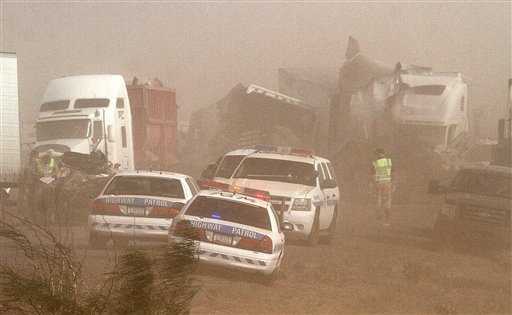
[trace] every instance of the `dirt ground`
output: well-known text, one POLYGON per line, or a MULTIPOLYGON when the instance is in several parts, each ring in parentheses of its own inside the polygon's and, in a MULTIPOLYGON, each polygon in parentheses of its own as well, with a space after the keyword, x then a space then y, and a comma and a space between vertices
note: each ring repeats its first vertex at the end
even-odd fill
MULTIPOLYGON (((511 249, 496 248, 487 243, 467 243, 456 246, 435 246, 431 241, 431 230, 440 201, 433 198, 429 204, 405 204, 395 206, 394 219, 391 228, 384 228, 375 224, 371 218, 371 206, 362 204, 346 204, 342 205, 341 224, 333 245, 322 245, 312 248, 296 242, 288 242, 285 248, 281 277, 273 286, 266 286, 255 276, 241 272, 201 266, 195 276, 202 288, 192 301, 191 314, 322 314, 363 313, 423 313, 456 314, 480 313, 511 314, 511 249)), ((85 278, 91 280, 101 276, 112 264, 112 247, 107 250, 88 251, 83 268, 85 278)), ((82 226, 73 228, 75 244, 79 250, 85 250, 88 237, 87 228, 82 226)), ((130 246, 155 251, 162 250, 162 246, 137 243, 130 246)), ((9 253, 2 241, 2 256, 9 253)))

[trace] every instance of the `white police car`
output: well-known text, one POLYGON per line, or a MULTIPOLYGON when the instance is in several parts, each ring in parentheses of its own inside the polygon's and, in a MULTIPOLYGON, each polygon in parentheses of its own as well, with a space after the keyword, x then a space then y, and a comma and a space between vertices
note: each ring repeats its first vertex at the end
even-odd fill
MULTIPOLYGON (((270 200, 282 221, 288 221, 294 225, 293 231, 286 234, 291 238, 307 240, 308 245, 315 246, 320 236, 329 244, 335 235, 339 212, 340 193, 334 169, 329 160, 313 155, 312 150, 306 149, 261 145, 256 147, 245 155, 227 183, 231 188, 242 187, 264 190, 270 193, 270 200)), ((231 155, 231 151, 225 155, 231 155)))
POLYGON ((169 228, 173 217, 177 215, 184 204, 198 193, 199 189, 192 178, 183 174, 163 172, 139 171, 129 171, 117 174, 110 180, 100 195, 93 201, 88 219, 88 223, 90 234, 90 246, 99 248, 103 247, 107 241, 111 239, 120 246, 126 245, 129 240, 147 240, 166 241, 169 228))
POLYGON ((285 239, 283 229, 290 231, 293 227, 288 223, 280 224, 277 215, 269 202, 257 198, 268 198, 268 193, 254 190, 246 189, 243 194, 217 190, 203 190, 190 201, 174 219, 169 232, 169 243, 178 242, 186 238, 194 238, 198 243, 198 255, 200 262, 253 272, 258 272, 265 275, 265 279, 269 282, 276 280, 278 276, 284 251, 285 239))

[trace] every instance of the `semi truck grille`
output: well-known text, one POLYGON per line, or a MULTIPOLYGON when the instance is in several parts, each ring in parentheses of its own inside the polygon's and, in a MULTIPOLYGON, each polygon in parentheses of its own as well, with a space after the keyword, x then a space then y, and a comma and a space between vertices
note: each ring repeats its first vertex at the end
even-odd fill
POLYGON ((483 208, 472 206, 463 206, 463 220, 468 222, 483 223, 497 225, 505 225, 509 224, 510 218, 510 212, 503 209, 493 209, 483 208))

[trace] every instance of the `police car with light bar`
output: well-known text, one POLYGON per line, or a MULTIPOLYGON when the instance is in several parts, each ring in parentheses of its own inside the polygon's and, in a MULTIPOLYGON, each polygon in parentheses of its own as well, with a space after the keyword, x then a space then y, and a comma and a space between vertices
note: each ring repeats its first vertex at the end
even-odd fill
POLYGON ((145 240, 166 241, 169 228, 173 219, 179 212, 185 203, 198 193, 199 189, 192 178, 183 174, 165 172, 143 171, 130 171, 117 174, 110 180, 100 195, 93 201, 88 218, 88 223, 90 234, 90 245, 94 248, 102 248, 111 239, 120 246, 126 246, 129 240, 145 240))
POLYGON ((190 201, 174 219, 169 232, 169 243, 180 242, 185 238, 197 240, 198 244, 198 255, 200 262, 253 272, 261 273, 270 284, 278 277, 282 259, 284 252, 285 238, 283 230, 291 230, 294 226, 285 222, 281 224, 271 204, 266 200, 269 196, 268 192, 246 189, 240 193, 218 190, 203 190, 190 201))
POLYGON ((284 147, 265 145, 259 145, 249 151, 243 151, 239 150, 227 153, 224 158, 235 153, 246 153, 227 182, 216 177, 213 179, 221 185, 227 185, 235 189, 239 187, 245 187, 264 190, 270 193, 270 201, 279 214, 282 221, 288 221, 294 225, 293 231, 286 234, 291 238, 306 240, 308 245, 314 246, 320 238, 327 243, 331 242, 335 234, 339 213, 339 206, 340 194, 335 172, 329 160, 313 155, 313 151, 309 149, 284 147))

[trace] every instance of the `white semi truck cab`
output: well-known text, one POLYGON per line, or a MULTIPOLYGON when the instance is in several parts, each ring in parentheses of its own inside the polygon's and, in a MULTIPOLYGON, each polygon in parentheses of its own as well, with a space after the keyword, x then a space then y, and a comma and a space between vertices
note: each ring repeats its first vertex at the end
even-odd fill
POLYGON ((35 150, 41 153, 52 150, 57 156, 69 151, 87 154, 92 151, 101 150, 113 164, 119 163, 122 170, 134 170, 134 165, 132 131, 130 105, 125 82, 123 77, 119 75, 85 75, 58 78, 50 81, 43 97, 36 125, 36 139, 35 150))

